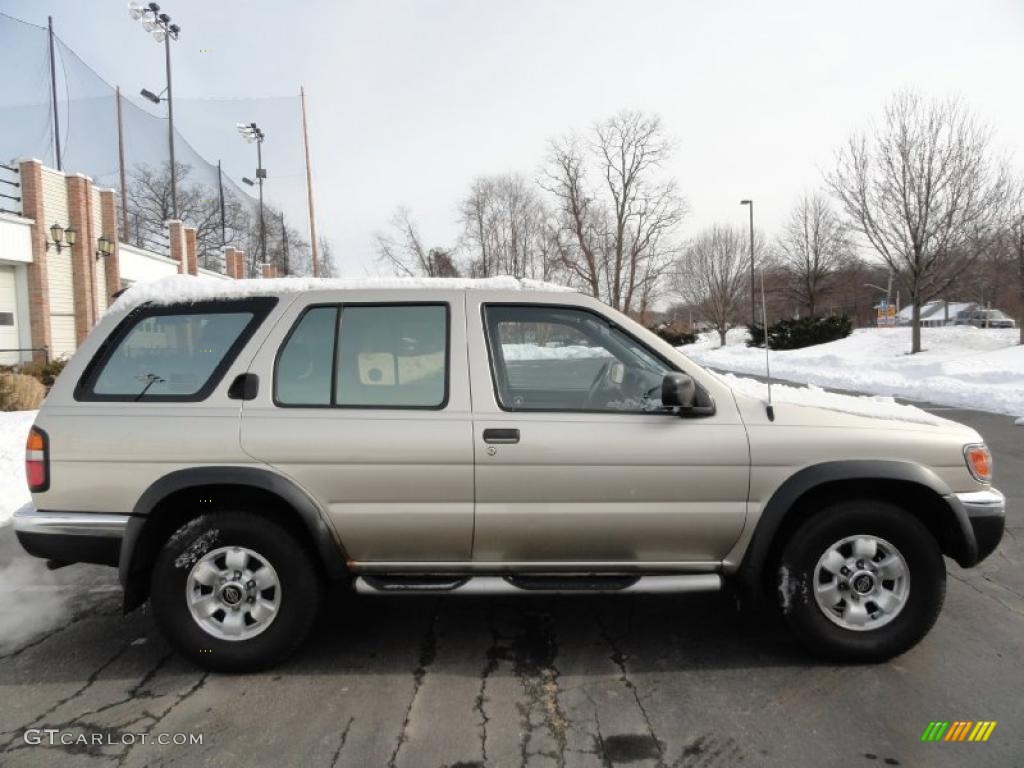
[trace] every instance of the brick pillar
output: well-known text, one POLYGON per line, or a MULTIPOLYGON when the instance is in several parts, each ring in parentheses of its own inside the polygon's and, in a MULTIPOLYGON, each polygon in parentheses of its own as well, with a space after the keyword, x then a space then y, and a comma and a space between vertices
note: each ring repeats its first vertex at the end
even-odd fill
POLYGON ((186 274, 188 270, 184 230, 184 226, 180 220, 168 220, 166 224, 168 228, 168 233, 170 245, 170 258, 176 261, 179 265, 178 270, 180 274, 186 274))
POLYGON ((187 273, 193 275, 198 275, 197 248, 197 233, 194 228, 184 227, 185 245, 185 250, 187 261, 187 273))
POLYGON ((245 279, 245 255, 243 251, 228 246, 225 250, 225 271, 228 276, 234 279, 245 279))
POLYGON ((271 264, 263 264, 262 267, 262 278, 267 279, 275 278, 277 275, 277 269, 275 265, 271 264))
POLYGON ((116 195, 115 190, 108 189, 100 191, 101 223, 102 230, 98 235, 104 235, 113 243, 113 250, 104 260, 103 268, 105 272, 107 291, 107 301, 108 307, 114 300, 113 295, 121 289, 119 262, 119 245, 116 195))
MULTIPOLYGON (((36 160, 20 162, 20 178, 23 216, 32 219, 31 233, 32 263, 27 266, 30 327, 33 348, 51 348, 49 291, 48 287, 46 243, 49 238, 49 227, 53 222, 44 221, 41 163, 36 160)), ((45 352, 33 352, 33 361, 43 361, 45 352)))
POLYGON ((77 231, 76 244, 71 248, 72 281, 76 337, 77 343, 80 344, 96 322, 96 316, 94 268, 96 241, 93 231, 90 202, 92 187, 91 181, 83 175, 78 174, 66 176, 66 184, 68 201, 69 225, 77 231))

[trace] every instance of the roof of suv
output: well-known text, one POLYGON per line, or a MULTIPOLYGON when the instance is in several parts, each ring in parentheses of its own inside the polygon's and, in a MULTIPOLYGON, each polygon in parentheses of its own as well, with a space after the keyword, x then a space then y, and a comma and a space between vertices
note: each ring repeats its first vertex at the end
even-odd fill
POLYGON ((124 291, 110 308, 112 312, 124 311, 145 302, 160 305, 221 299, 285 294, 312 291, 335 290, 386 290, 417 289, 573 292, 574 289, 542 281, 504 276, 478 279, 462 278, 436 278, 382 277, 351 279, 334 279, 295 277, 267 279, 220 280, 185 275, 176 275, 133 285, 124 291))

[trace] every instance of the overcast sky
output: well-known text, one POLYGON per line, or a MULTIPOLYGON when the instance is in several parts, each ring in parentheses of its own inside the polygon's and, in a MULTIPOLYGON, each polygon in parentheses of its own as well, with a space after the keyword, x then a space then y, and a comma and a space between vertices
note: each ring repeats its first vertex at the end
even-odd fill
MULTIPOLYGON (((758 226, 771 233, 801 191, 818 186, 839 142, 874 116, 894 90, 907 87, 938 95, 960 94, 991 125, 1020 168, 1024 148, 1024 2, 1020 0, 864 0, 854 3, 735 0, 729 2, 540 0, 528 2, 477 0, 401 0, 345 2, 167 0, 162 6, 184 30, 174 49, 175 97, 184 98, 292 95, 305 84, 309 101, 318 221, 333 241, 343 275, 377 273, 372 238, 399 204, 410 207, 429 245, 451 245, 458 235, 456 206, 475 175, 517 171, 536 178, 548 139, 626 108, 658 113, 679 147, 670 167, 692 209, 681 232, 686 235, 714 222, 746 223, 739 199, 754 197, 758 226)), ((60 37, 107 80, 134 94, 142 84, 163 82, 163 59, 155 43, 129 18, 123 0, 0 0, 2 11, 43 26, 51 13, 60 37)), ((195 145, 208 155, 218 150, 196 137, 195 145)), ((274 165, 269 161, 268 195, 273 198, 274 165)))

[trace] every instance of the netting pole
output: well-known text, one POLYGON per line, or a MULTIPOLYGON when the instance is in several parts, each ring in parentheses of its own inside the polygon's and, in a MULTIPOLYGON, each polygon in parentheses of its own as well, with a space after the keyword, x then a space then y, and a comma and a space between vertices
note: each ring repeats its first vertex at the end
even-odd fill
POLYGON ((264 212, 263 186, 265 173, 263 172, 261 151, 262 141, 263 140, 261 135, 256 139, 257 146, 258 162, 257 169, 259 196, 260 235, 260 255, 261 265, 267 265, 266 252, 266 234, 264 212))
POLYGON ((117 114, 117 127, 119 162, 119 171, 121 199, 122 239, 127 241, 129 234, 125 158, 123 132, 122 98, 121 89, 117 85, 116 92, 117 114))
POLYGON ((54 34, 52 16, 48 16, 49 58, 50 64, 51 86, 52 105, 53 115, 53 127, 55 148, 56 166, 58 171, 62 171, 62 163, 59 130, 59 119, 56 82, 55 59, 54 34))
POLYGON ((318 245, 315 218, 314 201, 311 177, 311 170, 305 97, 304 88, 300 86, 300 97, 302 116, 304 146, 305 156, 308 206, 309 211, 311 242, 312 277, 318 277, 318 245))
POLYGON ((169 135, 170 177, 173 219, 178 219, 178 212, 176 188, 176 174, 174 144, 174 132, 172 86, 170 47, 171 34, 167 34, 164 39, 166 68, 169 135))
POLYGON ((283 272, 284 276, 290 275, 289 253, 288 249, 289 247, 287 230, 284 213, 282 210, 280 217, 283 251, 283 272))
POLYGON ((227 246, 226 233, 226 225, 225 204, 223 188, 221 162, 219 159, 217 164, 218 176, 218 183, 220 210, 222 237, 222 246, 227 246))

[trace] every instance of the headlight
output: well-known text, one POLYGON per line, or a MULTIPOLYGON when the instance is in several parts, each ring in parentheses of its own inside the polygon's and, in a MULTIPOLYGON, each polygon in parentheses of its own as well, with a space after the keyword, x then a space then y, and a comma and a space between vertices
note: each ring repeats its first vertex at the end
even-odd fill
POLYGON ((964 455, 967 466, 972 476, 980 482, 987 483, 991 481, 992 475, 992 458, 989 449, 983 444, 969 444, 964 447, 964 455))

